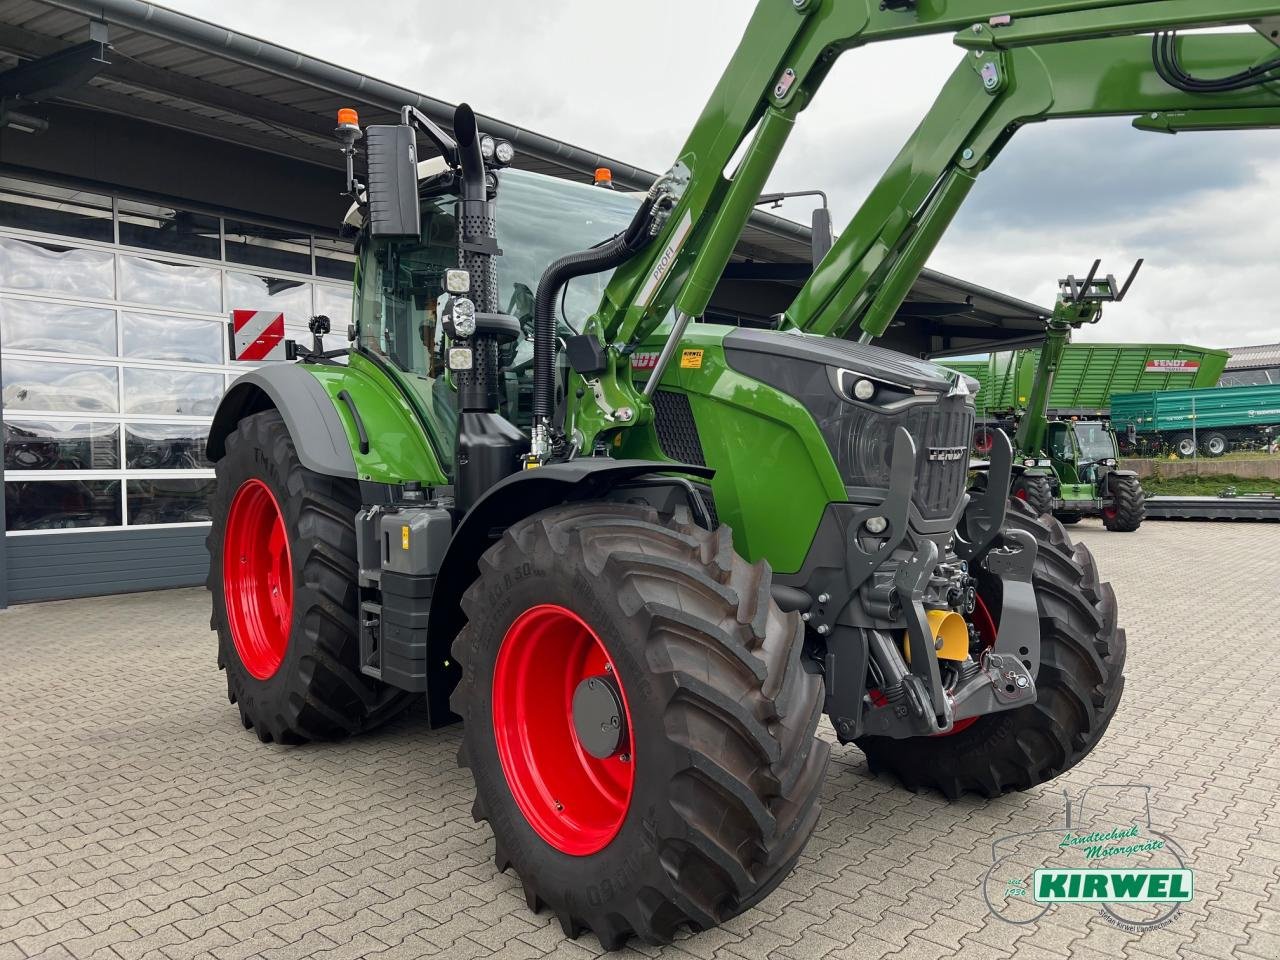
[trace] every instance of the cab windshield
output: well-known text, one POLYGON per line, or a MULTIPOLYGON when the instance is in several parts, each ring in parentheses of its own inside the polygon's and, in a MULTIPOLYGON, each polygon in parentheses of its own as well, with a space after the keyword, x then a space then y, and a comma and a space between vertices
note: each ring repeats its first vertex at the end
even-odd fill
MULTIPOLYGON (((437 321, 445 301, 443 286, 444 271, 457 266, 455 198, 445 197, 422 201, 422 233, 416 241, 366 238, 358 261, 354 310, 360 347, 402 373, 401 380, 415 394, 446 469, 450 469, 457 421, 456 393, 446 371, 446 336, 437 321)), ((629 223, 642 197, 516 170, 502 172, 497 202, 498 245, 504 254, 498 258, 499 309, 519 319, 524 336, 504 349, 499 363, 502 371, 501 412, 518 427, 527 428, 532 418, 532 346, 534 293, 544 269, 564 254, 589 248, 611 237, 629 223)), ((564 290, 556 311, 562 336, 576 332, 598 305, 610 272, 573 279, 564 290)))
MULTIPOLYGON (((504 254, 497 261, 499 308, 520 320, 525 335, 503 359, 506 366, 520 369, 531 359, 534 293, 543 270, 559 256, 596 245, 625 227, 639 205, 640 197, 517 170, 503 171, 497 201, 498 243, 504 254)), ((435 380, 444 371, 444 338, 437 325, 444 271, 457 265, 454 198, 424 200, 422 208, 422 234, 417 242, 370 240, 364 246, 360 260, 356 309, 360 346, 406 372, 435 380)), ((567 287, 556 309, 564 332, 575 332, 597 306, 610 273, 575 278, 567 287)))
POLYGON ((1073 427, 1080 453, 1081 460, 1095 462, 1116 457, 1116 450, 1113 434, 1100 422, 1076 422, 1073 427))

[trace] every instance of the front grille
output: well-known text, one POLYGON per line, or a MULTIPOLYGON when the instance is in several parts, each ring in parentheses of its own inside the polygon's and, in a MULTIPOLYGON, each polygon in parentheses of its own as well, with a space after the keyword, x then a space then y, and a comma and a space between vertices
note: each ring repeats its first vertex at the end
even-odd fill
POLYGON ((653 396, 656 432, 659 445, 664 455, 676 461, 701 466, 705 466, 705 458, 687 394, 659 389, 655 391, 653 396))
POLYGON ((918 428, 907 425, 917 445, 917 484, 914 499, 922 515, 930 519, 948 516, 955 507, 966 487, 969 445, 974 425, 974 411, 966 405, 960 404, 923 407, 918 428), (960 456, 953 460, 929 460, 930 450, 944 451, 960 450, 960 456))
POLYGON ((957 396, 930 403, 914 404, 897 411, 886 411, 840 403, 832 420, 820 424, 833 445, 841 475, 849 486, 883 489, 889 487, 893 437, 899 424, 906 428, 916 445, 916 484, 912 499, 923 517, 931 520, 949 516, 959 502, 964 490, 968 466, 967 450, 973 427, 974 411, 957 396), (957 460, 931 460, 929 450, 950 451, 958 449, 962 451, 957 460))

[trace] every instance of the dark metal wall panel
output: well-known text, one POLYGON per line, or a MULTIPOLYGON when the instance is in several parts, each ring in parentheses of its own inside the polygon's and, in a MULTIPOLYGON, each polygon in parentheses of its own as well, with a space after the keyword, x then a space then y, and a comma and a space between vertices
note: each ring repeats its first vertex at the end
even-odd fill
POLYGON ((51 123, 47 132, 37 137, 10 131, 0 131, 0 163, 45 175, 83 180, 132 192, 178 198, 207 206, 318 228, 322 232, 335 233, 350 202, 339 195, 344 177, 337 164, 342 158, 334 148, 335 166, 328 168, 159 125, 51 103, 41 109, 51 123))
POLYGON ((204 584, 209 561, 205 546, 208 527, 98 531, 73 531, 40 535, 8 536, 5 540, 5 561, 0 568, 7 566, 9 603, 91 596, 204 584))

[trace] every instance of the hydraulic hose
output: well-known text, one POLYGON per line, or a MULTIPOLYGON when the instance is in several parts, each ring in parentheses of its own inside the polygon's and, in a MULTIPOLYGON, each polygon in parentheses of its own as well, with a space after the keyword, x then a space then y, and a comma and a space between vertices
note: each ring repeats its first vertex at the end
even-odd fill
POLYGON ((548 422, 553 414, 556 352, 555 331, 555 303, 560 291, 567 282, 576 277, 603 272, 618 267, 642 248, 650 238, 648 226, 653 199, 646 197, 625 229, 604 243, 587 250, 567 254, 550 264, 540 278, 535 295, 534 312, 534 385, 533 412, 535 424, 548 422))

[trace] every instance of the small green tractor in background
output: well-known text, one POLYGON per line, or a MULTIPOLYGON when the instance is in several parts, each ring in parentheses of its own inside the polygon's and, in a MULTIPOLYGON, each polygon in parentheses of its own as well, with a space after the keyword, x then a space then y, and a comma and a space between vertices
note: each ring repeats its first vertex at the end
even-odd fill
POLYGON ((1013 446, 998 433, 984 490, 966 489, 975 403, 964 378, 931 363, 874 346, 970 187, 1020 125, 1061 116, 1139 113, 1145 122, 1218 128, 1275 113, 1278 101, 1257 65, 1275 63, 1272 41, 1255 33, 1142 37, 1143 30, 1253 22, 1280 13, 1280 3, 1123 2, 934 0, 763 0, 676 161, 642 198, 585 187, 561 191, 509 168, 512 146, 482 136, 471 109, 459 106, 449 133, 409 106, 395 123, 361 128, 352 111, 338 118, 358 234, 352 345, 246 373, 225 394, 207 442, 216 470, 209 583, 220 665, 243 724, 269 743, 345 737, 379 726, 424 697, 432 725, 464 720, 460 758, 476 781, 475 815, 493 828, 497 867, 517 871, 531 909, 551 908, 570 937, 591 929, 608 949, 632 936, 663 944, 684 927, 709 928, 761 901, 792 870, 817 822, 830 747, 818 721, 910 787, 993 796, 1042 784, 1078 763, 1097 745, 1120 704, 1127 647, 1111 589, 1058 523, 1010 500, 1013 446), (935 106, 772 330, 698 323, 789 133, 840 53, 861 44, 952 30, 967 54, 935 106), (1224 91, 1200 92, 1194 72, 1237 68, 1243 79, 1224 91), (368 168, 358 181, 353 160, 362 139, 368 168), (417 162, 420 136, 439 155, 417 162))
POLYGON ((1050 419, 1047 414, 1052 383, 1074 329, 1100 321, 1103 303, 1123 300, 1144 261, 1138 260, 1123 286, 1118 286, 1115 276, 1097 277, 1101 262, 1096 260, 1083 282, 1071 275, 1059 282, 1059 295, 1046 327, 1046 341, 1042 348, 1027 404, 1018 421, 1014 439, 1013 497, 1024 500, 1036 513, 1051 513, 1064 523, 1073 523, 1085 516, 1100 516, 1108 531, 1136 532, 1145 516, 1145 496, 1136 472, 1118 468, 1119 446, 1108 422, 1075 418, 1050 419))

